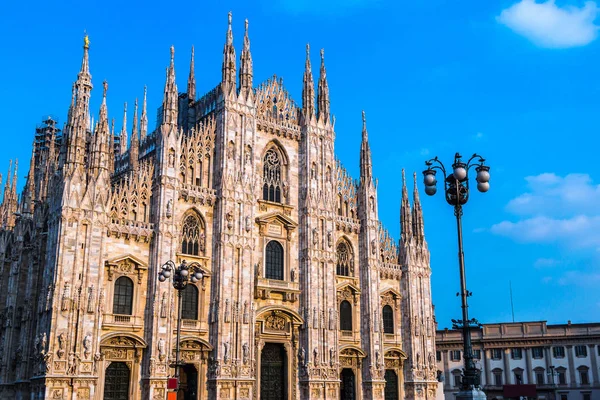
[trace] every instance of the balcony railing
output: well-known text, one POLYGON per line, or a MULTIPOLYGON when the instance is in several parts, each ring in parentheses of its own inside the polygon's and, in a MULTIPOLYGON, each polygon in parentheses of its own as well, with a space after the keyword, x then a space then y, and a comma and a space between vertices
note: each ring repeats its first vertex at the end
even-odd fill
POLYGON ((130 315, 114 314, 104 314, 103 321, 103 327, 112 327, 129 328, 133 330, 138 330, 143 328, 143 321, 142 317, 130 315))

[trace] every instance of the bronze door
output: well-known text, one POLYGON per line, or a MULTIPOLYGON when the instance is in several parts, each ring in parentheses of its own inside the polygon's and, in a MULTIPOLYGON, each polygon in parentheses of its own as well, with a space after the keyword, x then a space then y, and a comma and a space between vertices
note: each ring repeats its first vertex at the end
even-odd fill
POLYGON ((281 344, 268 343, 264 345, 261 355, 260 400, 284 400, 287 396, 286 373, 286 363, 285 350, 281 344))
POLYGON ((354 372, 350 369, 343 369, 341 375, 341 379, 340 394, 341 400, 355 400, 355 377, 354 372))
POLYGON ((106 370, 105 372, 104 395, 103 400, 129 400, 129 391, 130 371, 127 365, 123 362, 112 362, 106 370))
POLYGON ((385 388, 385 400, 398 400, 398 378, 396 373, 392 370, 385 370, 385 379, 386 383, 385 388))

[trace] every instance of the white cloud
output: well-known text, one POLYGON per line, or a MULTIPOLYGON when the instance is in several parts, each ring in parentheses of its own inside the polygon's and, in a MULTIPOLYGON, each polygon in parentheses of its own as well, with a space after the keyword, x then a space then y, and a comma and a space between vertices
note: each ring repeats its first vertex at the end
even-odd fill
POLYGON ((556 5, 554 0, 539 3, 535 0, 521 0, 506 9, 497 17, 497 21, 541 47, 550 48, 566 48, 584 46, 596 39, 599 27, 594 22, 600 11, 595 1, 586 1, 583 7, 568 6, 560 7, 556 5))
POLYGON ((528 191, 511 200, 506 206, 506 210, 516 215, 521 216, 521 220, 513 221, 506 220, 491 226, 490 231, 495 234, 512 238, 516 241, 524 243, 537 243, 554 244, 572 249, 582 249, 586 248, 600 250, 600 185, 594 184, 590 176, 586 174, 570 174, 564 177, 559 176, 553 173, 545 173, 535 176, 530 176, 525 178, 528 184, 528 191))
POLYGON ((600 247, 600 216, 588 216, 580 215, 575 217, 564 219, 559 219, 543 216, 534 217, 515 222, 503 221, 491 227, 491 232, 498 235, 510 237, 520 242, 527 243, 540 243, 566 245, 571 248, 600 247))
POLYGON ((597 286, 600 282, 600 273, 594 272, 570 271, 566 271, 558 280, 558 284, 561 285, 592 286, 597 288, 597 286))

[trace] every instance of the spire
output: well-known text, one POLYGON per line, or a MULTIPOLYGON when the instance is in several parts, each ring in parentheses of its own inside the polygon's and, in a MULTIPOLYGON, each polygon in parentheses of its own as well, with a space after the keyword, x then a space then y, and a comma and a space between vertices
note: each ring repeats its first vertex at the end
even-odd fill
POLYGON ((424 225, 423 214, 420 201, 417 184, 417 176, 416 171, 413 175, 414 179, 413 205, 412 215, 413 233, 413 237, 421 244, 424 240, 424 225))
POLYGON ((188 96, 188 100, 191 102, 195 101, 196 95, 196 84, 194 70, 194 46, 192 45, 191 53, 190 70, 188 80, 187 92, 188 96))
POLYGON ((11 185, 11 191, 15 199, 16 199, 17 185, 18 165, 18 159, 16 159, 15 162, 15 168, 13 178, 11 185))
POLYGON ((137 126, 137 118, 138 102, 137 97, 135 101, 133 127, 130 148, 130 168, 133 170, 137 170, 139 150, 139 144, 137 126))
POLYGON ((167 77, 164 91, 163 106, 163 118, 162 123, 175 125, 177 124, 178 108, 178 92, 175 80, 174 55, 175 50, 173 46, 170 47, 170 64, 167 70, 167 77))
POLYGON ((405 171, 406 170, 402 169, 402 188, 401 211, 401 233, 403 241, 408 241, 412 236, 411 210, 406 184, 405 171))
POLYGON ((224 92, 228 93, 230 89, 236 87, 236 70, 235 49, 233 45, 232 20, 231 10, 228 14, 228 28, 226 36, 226 41, 223 52, 222 77, 222 85, 224 92))
POLYGON ((91 79, 91 75, 89 71, 89 46, 90 42, 87 33, 84 37, 83 54, 81 68, 75 85, 77 90, 76 106, 82 114, 84 116, 89 117, 89 102, 90 92, 92 88, 91 79))
POLYGON ((321 60, 320 75, 318 85, 318 119, 324 122, 328 122, 330 117, 330 109, 329 90, 327 81, 326 76, 326 71, 324 61, 324 49, 321 49, 321 60))
POLYGON ((136 97, 134 105, 134 110, 133 123, 131 140, 130 147, 133 147, 135 142, 136 147, 137 146, 139 142, 138 135, 138 100, 136 97))
POLYGON ((247 91, 252 89, 253 67, 251 54, 250 49, 250 42, 248 32, 248 21, 246 18, 245 23, 245 29, 244 44, 241 55, 240 60, 240 71, 239 75, 240 87, 240 91, 245 90, 247 91))
POLYGON ((124 105, 124 109, 123 120, 122 129, 120 135, 120 149, 121 155, 125 153, 127 149, 127 141, 128 143, 127 136, 127 102, 125 102, 124 105))
POLYGON ((98 176, 101 169, 107 169, 109 160, 110 148, 111 144, 109 126, 106 100, 108 85, 106 79, 103 83, 103 98, 99 113, 99 119, 94 134, 94 140, 92 146, 92 153, 90 165, 90 174, 95 178, 98 176))
POLYGON ((114 132, 115 121, 113 117, 111 120, 111 125, 110 129, 108 147, 109 147, 108 151, 109 155, 109 170, 111 173, 114 172, 115 159, 116 151, 115 146, 116 148, 115 137, 115 130, 114 132))
POLYGON ((147 114, 146 109, 147 111, 147 88, 148 87, 144 86, 144 98, 143 102, 141 118, 140 123, 140 141, 144 141, 147 134, 147 129, 148 123, 147 114))
POLYGON ((10 190, 11 186, 11 181, 12 163, 13 163, 12 159, 10 160, 9 161, 9 166, 6 178, 7 179, 5 184, 4 193, 3 203, 5 203, 9 195, 10 190))
POLYGON ((66 139, 65 147, 66 163, 70 165, 74 164, 79 165, 84 165, 84 155, 86 151, 86 142, 88 133, 91 128, 90 123, 89 102, 92 88, 91 77, 89 70, 89 39, 87 35, 84 38, 83 57, 80 71, 73 88, 72 106, 70 107, 67 128, 65 135, 66 139))
POLYGON ((370 147, 368 141, 368 136, 366 124, 366 116, 364 111, 362 111, 362 119, 363 123, 362 132, 362 137, 360 159, 360 174, 361 180, 363 184, 369 184, 372 180, 372 171, 371 154, 370 147))
POLYGON ((303 82, 302 100, 303 114, 306 121, 309 121, 314 115, 315 108, 314 105, 315 97, 314 84, 312 70, 310 60, 310 46, 308 43, 306 46, 306 58, 304 75, 303 82))

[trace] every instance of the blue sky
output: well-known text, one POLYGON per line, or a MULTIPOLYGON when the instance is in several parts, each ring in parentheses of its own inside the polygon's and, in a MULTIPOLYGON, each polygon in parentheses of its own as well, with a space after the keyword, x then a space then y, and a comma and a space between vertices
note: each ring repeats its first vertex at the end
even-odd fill
MULTIPOLYGON (((248 18, 256 84, 277 73, 293 96, 300 103, 306 42, 311 43, 313 68, 318 67, 318 49, 324 48, 337 137, 336 152, 349 171, 357 178, 362 109, 366 111, 375 175, 379 180, 380 217, 397 239, 401 168, 419 173, 419 184, 425 160, 436 155, 449 164, 455 152, 483 154, 491 167, 491 190, 485 194, 473 193, 464 215, 466 267, 471 300, 471 315, 483 322, 511 321, 509 281, 512 281, 516 320, 597 321, 600 314, 600 173, 597 163, 600 99, 600 52, 597 4, 592 1, 470 1, 304 0, 237 2, 161 2, 150 6, 144 2, 8 2, 0 15, 0 41, 2 49, 0 103, 5 145, 0 147, 0 158, 7 169, 9 158, 20 158, 19 185, 23 186, 35 126, 49 113, 65 120, 72 84, 80 65, 83 30, 87 30, 91 39, 90 61, 93 80, 92 109, 99 110, 102 80, 108 79, 108 110, 120 129, 124 101, 132 105, 147 84, 150 111, 160 106, 170 45, 174 45, 179 90, 185 90, 191 46, 195 44, 197 93, 204 93, 219 83, 228 10, 233 12, 234 43, 240 56, 244 19, 248 18)), ((460 317, 455 221, 451 209, 440 195, 430 198, 422 194, 427 239, 431 250, 433 295, 440 329, 450 325, 450 319, 460 317)))

